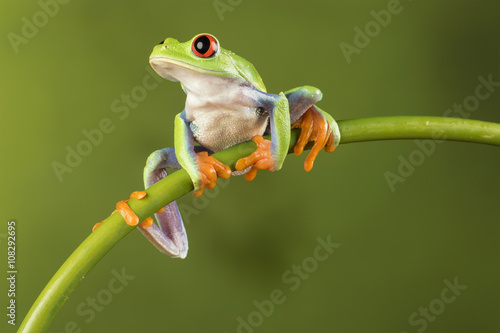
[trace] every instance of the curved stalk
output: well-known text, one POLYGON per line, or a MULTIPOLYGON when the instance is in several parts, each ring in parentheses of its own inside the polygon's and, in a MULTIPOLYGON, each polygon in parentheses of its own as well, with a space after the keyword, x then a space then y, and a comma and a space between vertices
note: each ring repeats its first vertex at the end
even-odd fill
POLYGON ((411 139, 430 139, 459 141, 488 144, 493 145, 500 145, 500 124, 459 118, 434 117, 412 116, 400 116, 396 117, 380 117, 343 120, 338 122, 342 137, 341 143, 345 143, 380 140, 411 139))
MULTIPOLYGON (((19 328, 18 332, 45 332, 55 316, 73 290, 88 273, 104 256, 110 249, 136 227, 127 225, 119 213, 114 213, 94 232, 88 236, 59 269, 41 293, 35 302, 19 328)), ((338 122, 342 137, 341 143, 348 143, 377 140, 412 139, 430 139, 449 140, 480 143, 500 146, 500 124, 465 119, 432 117, 405 117, 384 117, 344 120, 338 122)), ((162 207, 193 190, 192 182, 184 170, 179 170, 155 184, 146 190, 147 196, 140 200, 131 199, 128 204, 142 221, 162 207)), ((234 169, 235 164, 238 159, 249 155, 257 148, 254 143, 249 141, 222 151, 214 155, 219 160, 234 169)), ((290 153, 300 134, 300 130, 292 130, 290 146, 290 153)))

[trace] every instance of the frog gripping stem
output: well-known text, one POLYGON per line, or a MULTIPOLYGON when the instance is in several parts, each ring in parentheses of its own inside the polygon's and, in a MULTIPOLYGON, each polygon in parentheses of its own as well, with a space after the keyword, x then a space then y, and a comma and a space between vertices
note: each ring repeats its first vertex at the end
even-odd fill
MULTIPOLYGON (((143 198, 147 195, 145 191, 134 191, 130 196, 130 199, 119 201, 116 205, 116 210, 112 214, 118 211, 123 217, 128 225, 134 226, 139 223, 139 218, 132 210, 128 204, 128 202, 131 199, 137 199, 139 200, 143 198)), ((96 223, 92 229, 94 231, 104 222, 96 223)), ((147 222, 149 218, 143 222, 147 222)))
POLYGON ((197 197, 203 194, 204 188, 211 189, 215 187, 217 182, 217 177, 225 178, 229 178, 231 175, 231 170, 230 168, 213 157, 208 155, 208 152, 204 151, 196 154, 196 161, 200 175, 200 183, 201 181, 200 189, 193 192, 193 196, 197 197))
POLYGON ((258 170, 268 170, 273 171, 274 161, 270 148, 271 144, 271 141, 263 139, 263 136, 256 136, 252 139, 257 145, 257 150, 250 155, 244 158, 239 159, 236 164, 235 168, 237 171, 241 171, 251 166, 251 169, 245 173, 245 179, 248 181, 252 181, 256 176, 258 170))
POLYGON ((334 132, 325 116, 315 106, 311 106, 300 118, 291 125, 292 128, 301 128, 301 133, 299 139, 294 147, 294 153, 298 156, 302 153, 306 145, 310 142, 314 141, 314 144, 304 163, 304 167, 306 171, 310 171, 313 167, 315 159, 323 147, 326 152, 332 152, 336 149, 336 144, 334 136, 334 132))

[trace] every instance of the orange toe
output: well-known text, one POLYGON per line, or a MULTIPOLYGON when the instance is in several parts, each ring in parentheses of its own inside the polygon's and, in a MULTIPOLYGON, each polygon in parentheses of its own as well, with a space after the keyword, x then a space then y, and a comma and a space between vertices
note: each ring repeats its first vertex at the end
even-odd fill
MULTIPOLYGON (((134 226, 139 223, 139 217, 135 214, 128 204, 128 202, 131 199, 138 199, 139 200, 145 197, 148 194, 144 191, 133 191, 130 196, 130 199, 120 201, 116 205, 116 210, 112 214, 118 211, 122 215, 128 225, 134 226)), ((105 221, 101 221, 103 222, 96 223, 91 231, 94 231, 105 221)), ((147 222, 150 219, 152 224, 152 219, 148 218, 143 223, 147 222)))
POLYGON ((265 139, 261 136, 255 136, 252 140, 256 143, 258 148, 250 155, 246 157, 239 159, 236 164, 235 169, 239 171, 243 170, 250 166, 252 166, 250 170, 245 174, 245 179, 249 181, 253 180, 256 176, 258 170, 269 170, 273 171, 274 164, 274 160, 271 153, 270 149, 271 141, 265 139))
POLYGON ((147 195, 145 191, 135 191, 131 193, 130 198, 131 199, 137 199, 139 200, 143 198, 147 195))
POLYGON ((92 231, 93 232, 104 222, 100 222, 98 223, 97 223, 93 226, 92 231))
POLYGON ((144 229, 146 229, 152 226, 153 224, 153 219, 150 217, 147 218, 138 226, 144 229))
POLYGON ((126 200, 119 201, 116 205, 116 211, 120 212, 128 225, 134 226, 138 224, 139 222, 139 217, 134 213, 130 207, 127 202, 131 199, 137 199, 139 200, 143 198, 147 195, 145 191, 135 191, 130 194, 130 199, 126 200))
POLYGON ((332 131, 325 145, 324 150, 327 152, 333 152, 336 148, 337 146, 334 145, 334 138, 333 131, 332 131))
POLYGON ((329 125, 327 120, 323 116, 313 105, 295 122, 290 126, 293 128, 297 127, 301 128, 301 134, 294 148, 294 152, 297 156, 301 154, 308 143, 314 141, 313 146, 304 163, 304 167, 306 171, 310 171, 314 164, 315 159, 323 147, 328 152, 332 152, 335 148, 333 145, 334 139, 332 130, 329 125))
POLYGON ((138 224, 139 223, 139 219, 137 215, 135 214, 127 203, 128 200, 121 200, 123 201, 119 201, 116 205, 116 210, 122 215, 125 220, 126 223, 132 226, 134 226, 138 224))
POLYGON ((298 140, 294 147, 294 153, 297 157, 302 153, 305 147, 310 140, 308 139, 311 137, 313 130, 313 114, 308 109, 296 122, 292 123, 291 128, 297 128, 295 127, 301 128, 301 133, 298 140))
POLYGON ((193 196, 197 197, 201 195, 205 188, 210 189, 215 188, 217 181, 217 177, 225 178, 229 178, 231 175, 231 169, 226 165, 219 161, 215 158, 208 155, 208 152, 201 152, 196 154, 198 169, 200 173, 200 177, 201 185, 199 190, 193 192, 193 196))

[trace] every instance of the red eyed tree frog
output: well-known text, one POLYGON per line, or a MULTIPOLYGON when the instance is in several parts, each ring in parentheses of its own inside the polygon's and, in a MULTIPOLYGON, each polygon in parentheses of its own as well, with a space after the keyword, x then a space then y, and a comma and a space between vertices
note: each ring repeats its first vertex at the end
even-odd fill
MULTIPOLYGON (((260 76, 251 63, 230 51, 222 48, 216 38, 209 34, 200 34, 183 44, 172 38, 168 38, 156 45, 149 59, 151 66, 163 78, 180 83, 187 96, 184 110, 175 116, 175 147, 161 149, 154 152, 149 156, 144 172, 144 183, 147 188, 167 176, 166 168, 185 169, 191 178, 195 189, 194 196, 200 196, 205 188, 210 189, 216 185, 217 176, 227 178, 232 174, 245 174, 246 180, 253 180, 258 170, 280 170, 287 153, 290 139, 290 128, 301 127, 300 137, 294 148, 295 155, 300 155, 308 142, 314 141, 314 145, 304 164, 306 172, 312 169, 314 160, 321 149, 331 153, 340 142, 340 133, 337 124, 332 117, 314 105, 323 97, 319 89, 309 86, 299 87, 277 95, 268 93, 260 76), (252 140, 259 146, 253 154, 238 161, 234 172, 210 155, 247 140, 252 140), (267 134, 271 135, 271 141, 261 138, 267 134)), ((140 224, 139 229, 160 251, 173 257, 185 258, 188 250, 188 241, 180 213, 174 200, 155 215, 159 225, 149 222, 140 224)))

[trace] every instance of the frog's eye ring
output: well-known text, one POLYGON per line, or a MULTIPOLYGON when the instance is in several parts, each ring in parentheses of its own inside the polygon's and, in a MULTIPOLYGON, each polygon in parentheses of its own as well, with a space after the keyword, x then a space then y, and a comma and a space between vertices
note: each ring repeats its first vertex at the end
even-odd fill
POLYGON ((193 40, 192 45, 192 50, 195 55, 202 58, 208 58, 212 57, 218 53, 219 47, 218 41, 211 35, 203 34, 198 36, 193 40))

